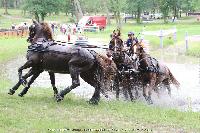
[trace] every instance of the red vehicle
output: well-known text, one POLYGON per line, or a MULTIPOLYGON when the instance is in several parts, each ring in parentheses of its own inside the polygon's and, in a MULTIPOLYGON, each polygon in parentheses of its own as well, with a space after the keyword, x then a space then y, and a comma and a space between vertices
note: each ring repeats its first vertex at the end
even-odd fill
POLYGON ((107 25, 106 21, 106 17, 104 16, 83 16, 82 20, 81 18, 78 24, 78 28, 88 29, 92 29, 94 28, 95 30, 95 27, 98 27, 100 31, 101 30, 106 28, 106 23, 107 25))

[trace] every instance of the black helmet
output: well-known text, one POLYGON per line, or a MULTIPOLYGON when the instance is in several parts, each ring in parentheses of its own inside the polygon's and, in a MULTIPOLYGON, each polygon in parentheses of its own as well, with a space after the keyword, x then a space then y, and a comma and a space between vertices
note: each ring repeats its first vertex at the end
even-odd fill
POLYGON ((128 35, 134 35, 134 32, 130 31, 132 32, 128 32, 128 35))

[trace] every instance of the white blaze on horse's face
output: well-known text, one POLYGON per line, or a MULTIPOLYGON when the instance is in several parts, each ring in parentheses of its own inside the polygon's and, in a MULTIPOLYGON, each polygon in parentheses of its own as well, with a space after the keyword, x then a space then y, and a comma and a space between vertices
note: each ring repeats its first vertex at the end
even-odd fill
POLYGON ((116 45, 117 43, 115 38, 114 41, 114 50, 116 53, 117 50, 116 45))
POLYGON ((134 44, 133 51, 134 49, 132 59, 136 60, 135 59, 137 58, 136 49, 137 51, 137 46, 135 45, 134 44))

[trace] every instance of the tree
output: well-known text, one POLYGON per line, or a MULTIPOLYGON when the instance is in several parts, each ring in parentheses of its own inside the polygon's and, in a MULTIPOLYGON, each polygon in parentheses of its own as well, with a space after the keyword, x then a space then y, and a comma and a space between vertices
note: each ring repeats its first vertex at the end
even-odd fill
POLYGON ((65 13, 66 13, 67 16, 70 12, 71 13, 73 17, 74 13, 74 11, 75 9, 72 2, 70 1, 72 0, 63 0, 63 5, 62 3, 63 7, 62 11, 65 13))
POLYGON ((121 14, 120 14, 123 10, 125 6, 125 0, 109 0, 109 10, 114 13, 115 21, 116 19, 117 28, 121 28, 121 22, 122 24, 121 19, 121 14))
POLYGON ((101 0, 101 2, 106 13, 107 19, 107 23, 108 25, 111 24, 110 17, 110 13, 108 7, 109 9, 108 4, 108 0, 101 0))
POLYGON ((100 0, 95 0, 95 3, 94 0, 81 0, 80 3, 81 1, 81 6, 84 13, 84 14, 87 13, 93 13, 97 14, 98 12, 102 11, 101 2, 100 0))
POLYGON ((4 14, 7 15, 8 15, 8 0, 3 0, 4 8, 5 10, 4 14))
POLYGON ((39 21, 44 21, 44 19, 47 15, 48 13, 52 14, 50 13, 57 13, 61 10, 62 4, 62 0, 27 0, 25 1, 24 2, 24 10, 28 11, 34 15, 36 20, 39 21))
POLYGON ((77 23, 83 16, 83 14, 81 6, 79 0, 73 0, 71 1, 75 10, 74 10, 76 18, 77 23))
POLYGON ((159 3, 160 6, 160 10, 163 16, 164 22, 165 23, 169 22, 168 21, 168 19, 167 19, 169 15, 170 7, 170 0, 160 0, 159 3))
POLYGON ((141 23, 141 15, 144 10, 148 11, 147 10, 151 7, 152 7, 152 1, 150 0, 133 0, 135 1, 131 0, 126 0, 127 9, 125 9, 133 14, 134 12, 136 16, 136 21, 137 23, 141 23))

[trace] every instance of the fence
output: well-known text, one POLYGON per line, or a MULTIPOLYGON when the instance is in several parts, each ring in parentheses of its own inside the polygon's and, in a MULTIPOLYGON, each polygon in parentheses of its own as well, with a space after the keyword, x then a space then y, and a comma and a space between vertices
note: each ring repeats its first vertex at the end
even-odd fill
POLYGON ((0 31, 0 38, 7 38, 20 37, 24 37, 28 36, 28 30, 11 30, 3 29, 1 30, 0 31))
POLYGON ((158 36, 160 39, 160 48, 163 48, 163 39, 164 37, 169 35, 172 34, 173 34, 174 41, 176 41, 177 37, 176 32, 177 34, 177 29, 175 28, 166 30, 152 31, 145 31, 145 29, 143 29, 142 35, 143 37, 142 38, 144 39, 144 36, 147 35, 151 35, 158 36))

